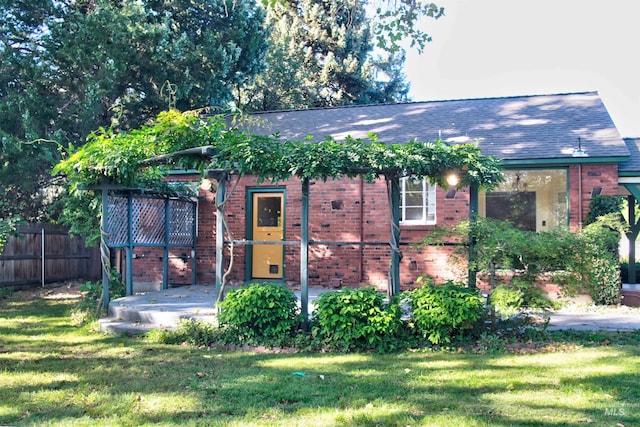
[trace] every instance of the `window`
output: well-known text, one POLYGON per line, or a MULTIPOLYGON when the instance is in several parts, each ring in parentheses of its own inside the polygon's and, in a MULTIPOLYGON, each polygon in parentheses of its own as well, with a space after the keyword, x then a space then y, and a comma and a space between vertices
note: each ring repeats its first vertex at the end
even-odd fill
POLYGON ((508 170, 504 172, 505 180, 500 186, 491 192, 481 194, 479 201, 479 213, 486 217, 509 221, 517 227, 524 230, 539 231, 547 231, 559 226, 566 226, 568 222, 567 177, 567 169, 542 169, 538 170, 508 170))
POLYGON ((404 224, 436 224, 436 186, 429 184, 425 178, 413 177, 407 177, 400 180, 401 199, 400 202, 400 222, 404 224))

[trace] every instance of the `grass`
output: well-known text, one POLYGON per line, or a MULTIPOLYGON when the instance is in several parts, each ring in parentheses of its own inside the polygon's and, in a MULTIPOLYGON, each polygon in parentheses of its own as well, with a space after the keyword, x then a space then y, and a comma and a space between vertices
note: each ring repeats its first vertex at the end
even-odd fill
POLYGON ((480 354, 449 352, 408 352, 391 355, 359 354, 301 354, 242 352, 155 344, 143 338, 109 336, 72 326, 70 310, 77 301, 68 299, 25 298, 18 292, 0 301, 0 425, 138 426, 142 425, 241 426, 527 426, 640 425, 640 333, 556 333, 556 341, 528 355, 503 352, 480 354))

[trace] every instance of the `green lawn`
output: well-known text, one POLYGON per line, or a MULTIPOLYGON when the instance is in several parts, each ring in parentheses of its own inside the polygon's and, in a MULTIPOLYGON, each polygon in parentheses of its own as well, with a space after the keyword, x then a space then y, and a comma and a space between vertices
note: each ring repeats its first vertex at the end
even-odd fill
POLYGON ((552 344, 553 352, 480 354, 448 352, 409 352, 392 355, 356 354, 286 354, 223 351, 153 344, 142 338, 113 337, 72 326, 69 311, 75 301, 23 297, 19 292, 0 302, 0 425, 133 425, 204 425, 373 426, 557 426, 561 425, 640 426, 640 333, 575 335, 570 338, 585 345, 552 344))

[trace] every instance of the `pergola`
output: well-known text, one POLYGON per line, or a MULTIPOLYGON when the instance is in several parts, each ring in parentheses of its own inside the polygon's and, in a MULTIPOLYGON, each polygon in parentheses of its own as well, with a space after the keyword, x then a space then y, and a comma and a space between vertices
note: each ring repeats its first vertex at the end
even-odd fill
MULTIPOLYGON (((231 241, 225 240, 225 215, 224 206, 227 195, 227 184, 228 178, 238 171, 230 169, 213 169, 205 170, 202 177, 217 181, 215 201, 216 207, 216 285, 221 288, 220 297, 222 297, 224 286, 224 267, 225 263, 224 250, 226 244, 239 243, 247 245, 258 244, 299 245, 300 253, 301 314, 303 319, 308 319, 309 283, 309 246, 315 243, 309 240, 309 207, 310 179, 306 177, 301 178, 301 232, 299 241, 259 241, 253 240, 231 241)), ((400 188, 399 183, 402 176, 412 175, 413 171, 391 168, 376 172, 380 175, 384 176, 391 206, 391 229, 389 245, 391 253, 391 263, 387 291, 389 298, 400 293, 400 263, 401 259, 400 242, 400 188)), ((201 157, 205 162, 209 162, 216 153, 216 148, 212 146, 202 146, 155 157, 142 161, 140 166, 163 165, 173 163, 182 157, 201 157)), ((470 203, 469 217, 472 221, 476 217, 478 210, 478 184, 473 181, 470 185, 470 203)), ((469 287, 475 287, 476 274, 469 262, 469 287)), ((364 168, 358 171, 348 170, 343 171, 353 174, 370 174, 371 170, 364 168)), ((323 245, 332 244, 336 245, 349 244, 354 242, 322 242, 323 245)), ((469 241, 470 249, 469 254, 471 262, 473 242, 471 237, 469 241)), ((449 173, 465 173, 465 171, 449 171, 449 173)), ((360 244, 371 244, 366 242, 356 242, 360 244)))

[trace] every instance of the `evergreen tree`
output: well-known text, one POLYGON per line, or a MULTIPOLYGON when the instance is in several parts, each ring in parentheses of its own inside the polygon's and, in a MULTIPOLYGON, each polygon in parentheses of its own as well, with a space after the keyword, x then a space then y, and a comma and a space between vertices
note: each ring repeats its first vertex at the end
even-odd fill
POLYGON ((392 102, 406 100, 408 88, 401 70, 405 59, 401 51, 393 53, 385 60, 373 58, 374 43, 372 27, 365 11, 365 3, 360 0, 291 0, 271 2, 267 6, 267 24, 271 29, 270 46, 267 58, 267 69, 258 78, 254 84, 238 92, 238 102, 241 107, 253 111, 392 102))
POLYGON ((0 194, 1 218, 17 213, 27 220, 39 220, 56 215, 49 208, 55 195, 49 171, 59 157, 58 148, 69 144, 82 145, 89 133, 100 127, 135 128, 169 106, 184 110, 212 106, 226 106, 231 96, 231 88, 249 79, 263 68, 266 49, 266 30, 264 26, 264 11, 250 0, 0 0, 0 101, 0 194))

